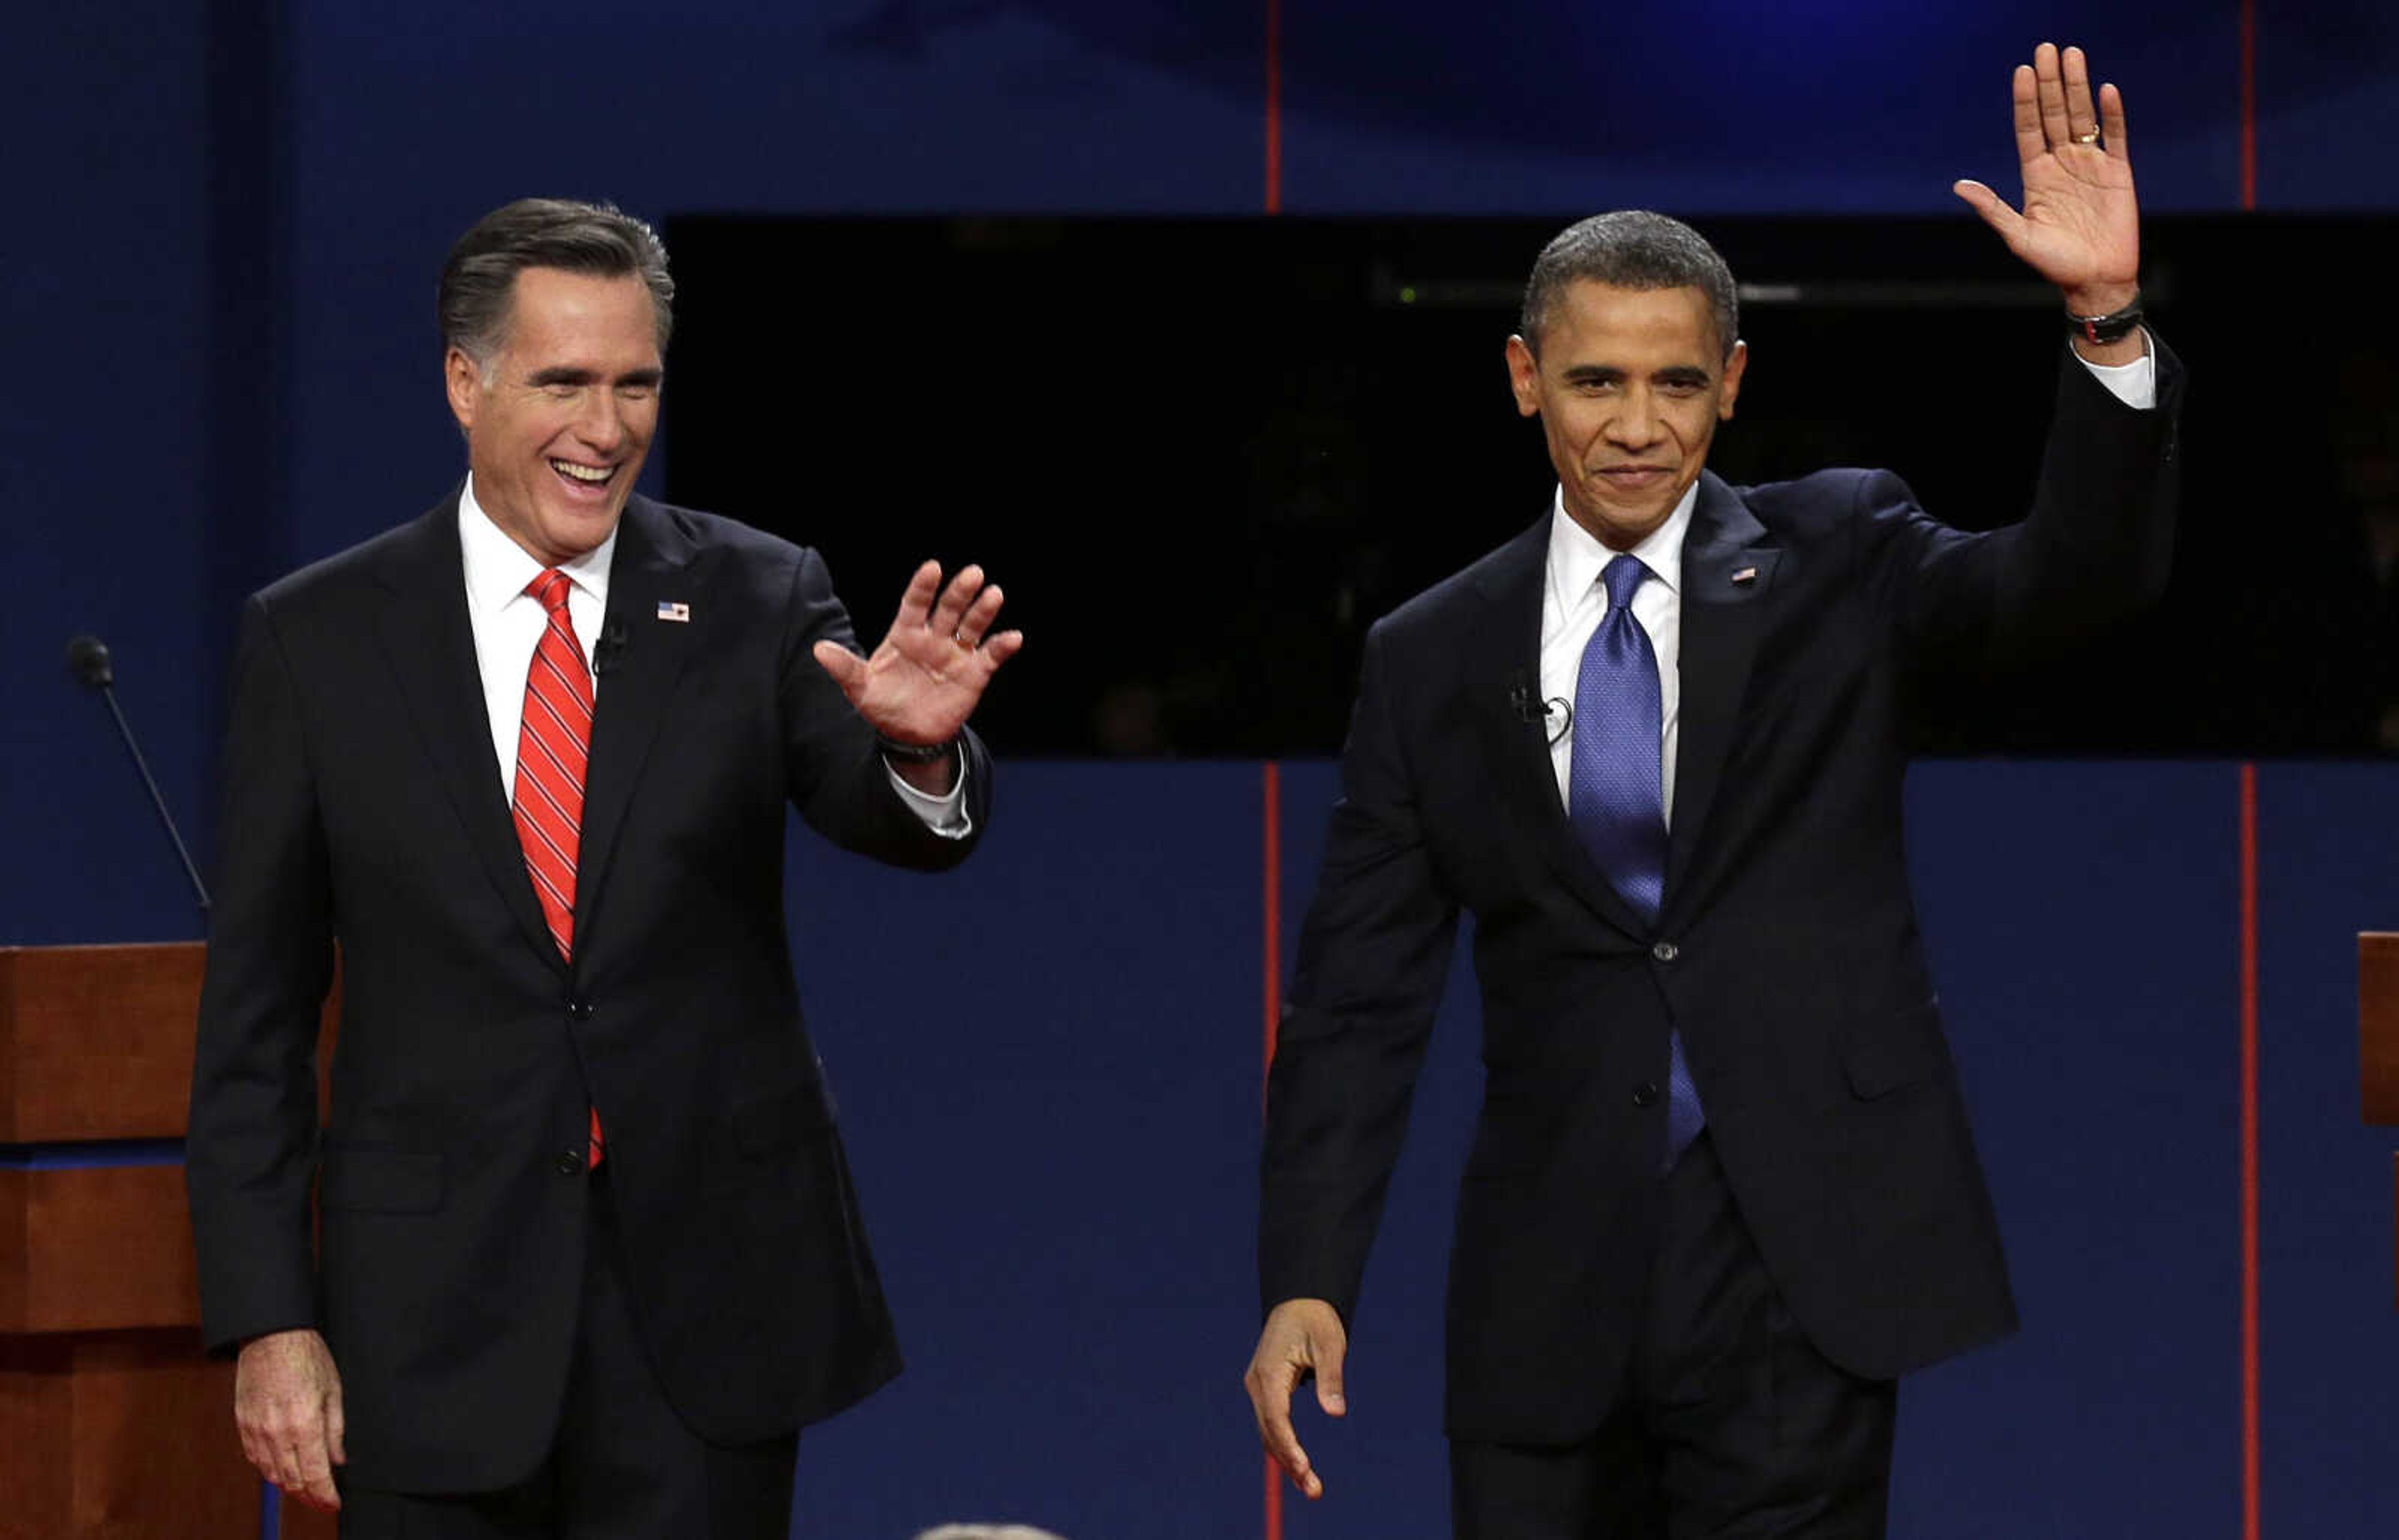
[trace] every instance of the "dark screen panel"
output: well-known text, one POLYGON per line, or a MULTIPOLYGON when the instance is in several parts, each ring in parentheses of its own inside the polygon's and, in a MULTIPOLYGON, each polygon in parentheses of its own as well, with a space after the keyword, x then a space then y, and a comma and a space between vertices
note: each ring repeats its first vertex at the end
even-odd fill
MULTIPOLYGON (((823 547, 851 604, 878 629, 915 560, 982 560, 1001 578, 1034 644, 989 702, 988 724, 1010 748, 1046 754, 1243 755, 1332 751, 1341 739, 1362 632, 1376 617, 1542 516, 1552 485, 1537 428, 1515 416, 1501 362, 1525 269, 1555 225, 1548 221, 691 220, 671 230, 684 295, 670 410, 668 493, 823 547)), ((2159 611, 2026 674, 1969 682, 1922 711, 1922 747, 1947 753, 2371 753, 2393 684, 2391 566, 2399 547, 2399 391, 2392 373, 2393 318, 2327 287, 2318 325, 2280 321, 2257 304, 2303 274, 2376 274, 2399 255, 2392 220, 2152 220, 2146 265, 2157 328, 2189 366, 2183 530, 2171 590, 2159 611)), ((2054 302, 1977 223, 1957 220, 1719 220, 1706 225, 1743 281, 1751 370, 1711 466, 1737 482, 1782 479, 1835 463, 1890 466, 1949 522, 1985 529, 2016 518, 2032 488, 2062 334, 2054 302)))

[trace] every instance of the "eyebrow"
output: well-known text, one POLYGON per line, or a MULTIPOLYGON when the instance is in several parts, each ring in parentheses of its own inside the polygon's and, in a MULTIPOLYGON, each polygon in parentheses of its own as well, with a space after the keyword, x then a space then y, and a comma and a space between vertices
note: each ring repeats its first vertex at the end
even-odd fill
MULTIPOLYGON (((600 378, 598 371, 564 366, 555 366, 535 371, 526 383, 535 387, 556 385, 583 385, 597 383, 600 378)), ((657 385, 662 382, 663 369, 644 369, 627 372, 615 382, 619 385, 657 385)))
MULTIPOLYGON (((1609 385, 1622 383, 1627 377, 1627 371, 1620 368, 1602 365, 1575 365, 1563 371, 1563 379, 1571 384, 1609 385)), ((1713 377, 1706 369, 1687 365, 1675 365, 1657 371, 1652 379, 1661 384, 1705 386, 1713 377)))

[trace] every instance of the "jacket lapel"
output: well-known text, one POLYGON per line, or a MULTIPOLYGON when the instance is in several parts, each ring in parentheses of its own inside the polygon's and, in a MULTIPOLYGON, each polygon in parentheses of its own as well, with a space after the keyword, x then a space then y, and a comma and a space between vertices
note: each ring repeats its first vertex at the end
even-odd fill
POLYGON ((1563 885, 1610 925, 1631 936, 1646 935, 1648 928, 1594 865, 1570 826, 1557 789, 1547 730, 1540 715, 1539 647, 1551 516, 1547 513, 1527 532, 1502 548, 1478 575, 1477 586, 1490 608, 1490 617, 1469 641, 1472 661, 1466 680, 1497 750, 1502 789, 1517 817, 1530 829, 1534 844, 1563 885), (1531 721, 1519 709, 1520 701, 1532 707, 1531 721))
POLYGON ((688 535, 661 507, 635 494, 622 516, 611 567, 606 619, 594 651, 602 670, 598 683, 577 874, 576 925, 578 955, 592 932, 612 857, 637 784, 695 641, 712 619, 706 604, 695 604, 690 568, 695 549, 688 535), (684 620, 661 620, 661 605, 684 605, 684 620))
POLYGON ((406 709, 442 787, 463 823, 479 862, 532 945, 553 966, 564 969, 535 900, 495 756, 466 598, 454 493, 405 531, 379 576, 387 596, 375 623, 406 709))
POLYGON ((1674 913, 1720 783, 1738 712, 1762 628, 1765 602, 1782 552, 1760 545, 1768 534, 1725 481, 1704 471, 1682 563, 1678 756, 1663 904, 1674 913))

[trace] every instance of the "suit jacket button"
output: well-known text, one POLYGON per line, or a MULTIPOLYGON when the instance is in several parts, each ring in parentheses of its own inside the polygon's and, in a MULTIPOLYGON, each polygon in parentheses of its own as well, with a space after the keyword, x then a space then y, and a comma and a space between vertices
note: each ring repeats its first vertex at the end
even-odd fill
POLYGON ((587 1021, 591 1019, 594 1013, 592 1005, 587 1000, 577 999, 568 1003, 567 1011, 569 1019, 576 1021, 587 1021))
POLYGON ((1634 1088, 1632 1097, 1633 1104, 1638 1108, 1648 1108, 1658 1101, 1660 1095, 1658 1087, 1653 1083, 1644 1082, 1634 1088))
POLYGON ((1655 960, 1660 963, 1674 963, 1679 955, 1679 949, 1676 944, 1669 940, 1659 940, 1651 947, 1651 954, 1655 960))
POLYGON ((581 1151, 569 1149, 561 1153, 556 1161, 556 1169, 563 1176, 571 1177, 579 1174, 584 1167, 585 1156, 581 1151))

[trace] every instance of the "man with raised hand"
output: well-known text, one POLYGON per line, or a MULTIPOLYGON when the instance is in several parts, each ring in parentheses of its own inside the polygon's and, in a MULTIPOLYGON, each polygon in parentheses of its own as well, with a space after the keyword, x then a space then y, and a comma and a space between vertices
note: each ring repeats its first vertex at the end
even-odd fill
MULTIPOLYGON (((2027 653, 2152 599, 2166 577, 2180 368, 2140 324, 2137 215, 2121 95, 2093 88, 2081 51, 2042 46, 2012 82, 2023 209, 1970 182, 1955 189, 2061 297, 2067 317, 2053 424, 2033 507, 2017 526, 1972 535, 1936 523, 1891 473, 1836 469, 1773 485, 1735 489, 1703 469, 1716 426, 1732 417, 1747 364, 1731 274, 1696 231, 1654 213, 1602 214, 1559 235, 1537 262, 1506 359, 1517 409, 1539 420, 1560 490, 1535 527, 1378 622, 1369 636, 1336 804, 1269 1083, 1259 1259, 1266 1321, 1245 1380, 1264 1445, 1305 1493, 1325 1485, 1292 1425, 1292 1396, 1312 1375, 1321 1409, 1340 1417, 1349 1324, 1462 911, 1473 913, 1486 1093, 1459 1200, 1449 1284, 1446 1413, 1456 1533, 1463 1540, 1846 1539, 1883 1534, 1899 1375, 2012 1331, 2016 1319, 1994 1219, 1917 929, 1901 837, 1905 701, 1917 677, 2027 653)), ((1894 385, 1931 366, 1896 357, 1894 385)))
POLYGON ((657 236, 613 208, 536 198, 490 213, 453 248, 439 289, 446 399, 465 437, 468 473, 424 516, 264 589, 244 611, 225 761, 225 809, 193 1089, 188 1169, 207 1341, 238 1356, 235 1413, 250 1460, 286 1493, 341 1512, 354 1540, 782 1540, 789 1524, 797 1429, 861 1398, 900 1367, 820 1067, 803 1025, 782 910, 786 806, 847 849, 930 871, 963 860, 986 824, 992 766, 965 722, 1022 635, 994 629, 1003 595, 977 568, 916 573, 881 644, 863 657, 816 552, 633 493, 658 416, 674 288, 657 236), (313 1047, 339 943, 343 1006, 321 1139, 313 1047))

